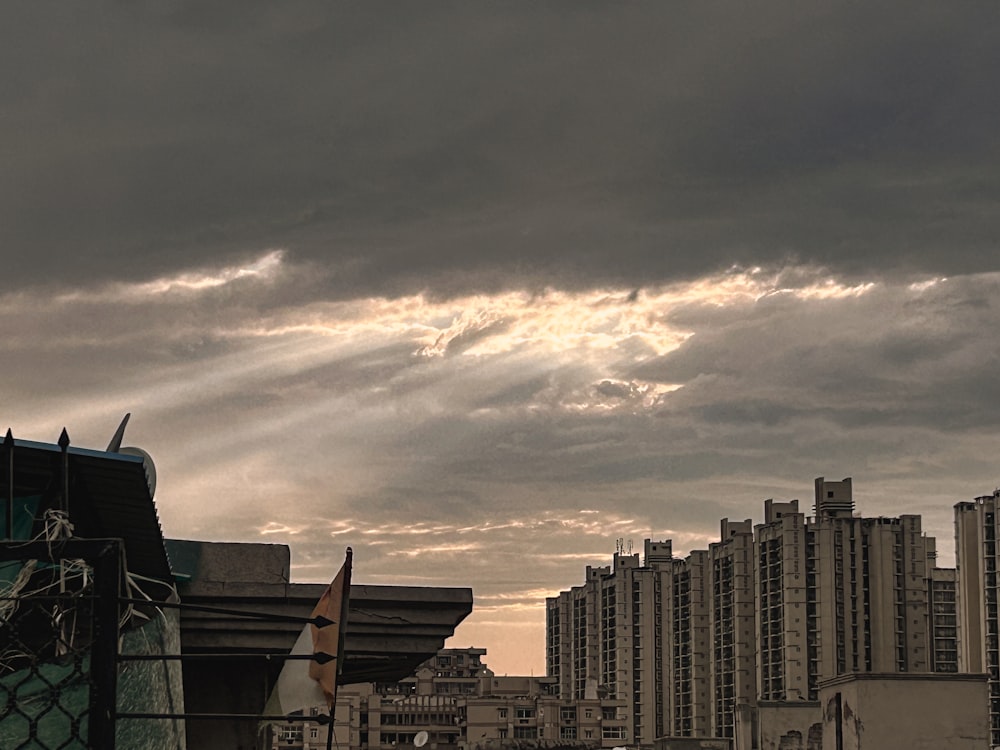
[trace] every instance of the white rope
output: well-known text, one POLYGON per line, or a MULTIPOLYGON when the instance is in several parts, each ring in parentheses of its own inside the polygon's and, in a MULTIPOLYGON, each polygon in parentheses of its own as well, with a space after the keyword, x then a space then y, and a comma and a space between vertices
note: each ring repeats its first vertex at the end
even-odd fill
MULTIPOLYGON (((28 589, 29 582, 42 570, 37 559, 29 559, 24 561, 15 579, 0 589, 0 619, 9 622, 18 609, 20 602, 42 595, 57 587, 60 593, 65 594, 70 587, 78 593, 90 586, 91 575, 90 568, 85 561, 78 559, 61 560, 58 566, 58 574, 54 570, 49 581, 28 589)), ((43 515, 43 530, 34 537, 25 541, 24 545, 45 540, 49 549, 49 559, 54 557, 53 544, 72 537, 74 528, 65 511, 49 508, 43 515)), ((56 654, 60 655, 72 648, 75 631, 76 609, 72 608, 72 619, 66 618, 67 610, 56 603, 49 614, 54 628, 61 632, 55 646, 56 654)), ((0 672, 11 669, 10 660, 28 655, 9 647, 0 656, 0 672)))

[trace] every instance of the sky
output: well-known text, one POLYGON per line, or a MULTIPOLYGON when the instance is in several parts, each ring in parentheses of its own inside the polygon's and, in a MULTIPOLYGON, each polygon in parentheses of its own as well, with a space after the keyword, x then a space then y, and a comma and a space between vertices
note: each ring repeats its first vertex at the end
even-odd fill
POLYGON ((952 562, 952 504, 994 491, 1000 481, 1000 80, 1000 12, 994 3, 576 2, 97 2, 83 4, 29 3, 7 8, 0 36, 0 426, 25 439, 54 442, 65 425, 75 446, 104 448, 125 412, 133 413, 124 442, 147 449, 158 467, 157 508, 167 537, 290 544, 294 581, 328 581, 352 545, 358 583, 473 587, 476 607, 450 644, 484 646, 497 674, 544 673, 544 598, 582 582, 586 565, 607 565, 618 540, 672 539, 679 555, 716 540, 720 518, 762 520, 763 499, 796 499, 811 510, 813 478, 853 478, 857 508, 866 515, 921 514, 945 564, 952 562))

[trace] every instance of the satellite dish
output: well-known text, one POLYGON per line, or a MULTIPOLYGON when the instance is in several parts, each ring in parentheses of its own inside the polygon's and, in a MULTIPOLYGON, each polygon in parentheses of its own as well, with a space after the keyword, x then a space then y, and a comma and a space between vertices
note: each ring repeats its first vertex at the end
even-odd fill
POLYGON ((156 471, 155 466, 151 457, 145 450, 137 447, 125 447, 118 449, 118 453, 124 455, 136 456, 141 458, 146 478, 148 490, 151 498, 154 496, 156 487, 156 471))
POLYGON ((424 746, 428 741, 429 737, 428 732, 422 730, 417 733, 414 738, 414 745, 419 748, 424 746))

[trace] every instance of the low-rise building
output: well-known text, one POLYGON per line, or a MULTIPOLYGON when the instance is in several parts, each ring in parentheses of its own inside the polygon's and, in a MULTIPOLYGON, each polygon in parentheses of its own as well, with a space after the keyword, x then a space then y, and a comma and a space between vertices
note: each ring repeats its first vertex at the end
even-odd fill
POLYGON ((982 750, 990 746, 990 729, 988 713, 984 710, 987 699, 987 678, 986 674, 894 673, 863 673, 842 675, 820 683, 819 695, 823 719, 822 750, 861 750, 865 748, 905 748, 909 750, 982 750))
MULTIPOLYGON (((556 677, 496 676, 484 663, 485 648, 443 649, 419 667, 415 674, 396 683, 370 683, 346 686, 339 691, 333 730, 338 747, 353 750, 389 750, 425 746, 433 750, 490 748, 531 743, 541 747, 590 746, 596 748, 612 748, 626 744, 631 717, 622 700, 609 698, 559 698, 556 677)), ((279 726, 274 734, 273 750, 315 750, 326 747, 326 726, 318 723, 279 726)), ((325 713, 325 707, 308 709, 318 717, 325 713)))

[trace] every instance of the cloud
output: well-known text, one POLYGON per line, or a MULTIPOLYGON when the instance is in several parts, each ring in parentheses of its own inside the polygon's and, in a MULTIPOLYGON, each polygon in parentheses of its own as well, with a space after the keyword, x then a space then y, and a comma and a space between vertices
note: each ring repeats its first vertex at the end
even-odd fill
POLYGON ((297 576, 328 580, 332 546, 355 546, 359 580, 468 586, 506 615, 470 625, 501 640, 493 620, 526 629, 535 592, 578 584, 584 564, 606 564, 615 538, 672 537, 679 552, 707 545, 721 517, 758 518, 762 498, 808 498, 815 475, 853 476, 863 513, 921 512, 948 560, 951 504, 996 487, 997 368, 1000 104, 994 94, 1000 46, 990 4, 940 8, 884 3, 631 6, 584 1, 564 4, 379 6, 313 3, 58 7, 18 6, 0 29, 0 69, 9 71, 0 109, 0 225, 4 416, 17 436, 54 441, 65 424, 75 445, 103 447, 125 411, 134 412, 126 440, 151 450, 159 468, 158 506, 168 535, 290 542, 297 576))
POLYGON ((798 498, 808 507, 813 476, 854 476, 859 510, 867 514, 922 513, 945 562, 950 554, 950 505, 994 487, 997 341, 989 334, 1000 325, 995 273, 920 280, 847 280, 813 267, 731 269, 713 276, 641 289, 552 290, 440 299, 425 296, 277 303, 306 270, 289 256, 263 254, 232 266, 195 266, 172 276, 85 286, 56 298, 9 292, 0 302, 11 314, 0 321, 14 355, 5 387, 5 413, 16 436, 54 440, 65 423, 75 444, 102 447, 124 411, 133 411, 127 441, 150 450, 159 467, 158 509, 169 536, 289 543, 298 580, 326 580, 335 566, 330 547, 354 546, 359 581, 473 587, 483 606, 470 631, 500 638, 488 623, 506 616, 519 628, 537 616, 541 592, 579 584, 583 566, 607 564, 615 540, 672 539, 676 555, 708 546, 722 517, 758 519, 763 498, 798 498), (423 356, 422 349, 470 331, 477 334, 446 356, 423 356))
POLYGON ((663 8, 577 3, 565 7, 428 4, 406 12, 305 2, 294 9, 220 3, 215 10, 120 8, 102 1, 88 13, 67 6, 53 12, 27 6, 11 14, 0 38, 0 61, 19 74, 5 89, 0 139, 9 146, 0 175, 0 246, 6 250, 3 289, 45 288, 168 277, 211 258, 226 267, 267 248, 279 247, 313 271, 297 291, 300 299, 461 295, 515 289, 619 287, 628 290, 714 272, 733 264, 815 263, 855 276, 870 270, 952 274, 997 270, 998 108, 992 95, 1000 47, 989 4, 944 9, 888 3, 868 7, 846 2, 794 8, 769 1, 738 9, 694 2, 663 8))

